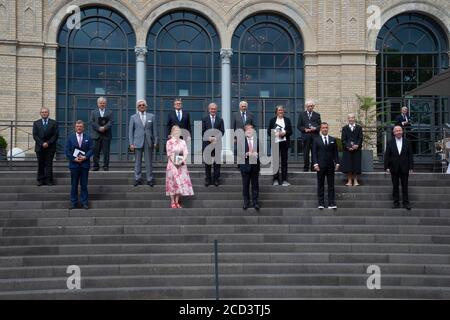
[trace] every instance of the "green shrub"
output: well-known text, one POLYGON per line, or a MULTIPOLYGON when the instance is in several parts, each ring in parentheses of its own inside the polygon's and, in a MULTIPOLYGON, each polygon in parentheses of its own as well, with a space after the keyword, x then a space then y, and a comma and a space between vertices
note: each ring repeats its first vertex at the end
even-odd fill
POLYGON ((7 143, 3 136, 0 136, 0 149, 6 149, 8 144, 7 143))

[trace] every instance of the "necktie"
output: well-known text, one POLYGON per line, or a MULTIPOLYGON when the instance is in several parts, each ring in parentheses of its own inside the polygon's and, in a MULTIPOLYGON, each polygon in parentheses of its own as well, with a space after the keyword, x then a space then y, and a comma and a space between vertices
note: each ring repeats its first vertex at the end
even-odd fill
POLYGON ((81 149, 82 146, 82 137, 79 133, 77 136, 78 136, 78 144, 81 149))
POLYGON ((179 110, 178 109, 177 114, 178 121, 181 121, 181 115, 179 110))
POLYGON ((244 126, 246 123, 246 113, 244 112, 243 111, 242 115, 244 126))
POLYGON ((325 146, 328 146, 328 143, 326 135, 324 138, 325 140, 325 146))
POLYGON ((44 124, 43 124, 45 131, 47 128, 48 124, 48 120, 46 120, 48 119, 44 120, 44 124))
POLYGON ((310 120, 312 116, 312 113, 308 112, 308 119, 310 120))
POLYGON ((215 116, 212 116, 211 119, 212 128, 214 128, 215 120, 215 116))
POLYGON ((248 139, 249 152, 252 153, 253 153, 253 144, 252 139, 248 139))

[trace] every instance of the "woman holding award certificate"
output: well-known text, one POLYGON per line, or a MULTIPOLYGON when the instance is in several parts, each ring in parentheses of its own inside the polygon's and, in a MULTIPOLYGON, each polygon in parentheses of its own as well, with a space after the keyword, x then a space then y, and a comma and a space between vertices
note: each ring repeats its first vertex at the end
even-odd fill
POLYGON ((188 151, 187 146, 184 140, 180 139, 181 129, 176 125, 172 127, 170 134, 172 138, 167 141, 166 147, 168 159, 168 162, 166 170, 166 195, 170 196, 171 200, 171 208, 182 208, 180 204, 180 196, 191 196, 194 194, 188 170, 186 164, 186 160, 188 156, 188 151))

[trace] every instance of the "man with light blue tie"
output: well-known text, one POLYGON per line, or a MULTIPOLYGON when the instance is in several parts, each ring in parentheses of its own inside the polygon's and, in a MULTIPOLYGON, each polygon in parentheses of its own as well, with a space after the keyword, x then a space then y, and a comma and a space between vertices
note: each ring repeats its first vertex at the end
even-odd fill
POLYGON ((166 127, 167 132, 166 136, 170 138, 169 136, 172 128, 175 124, 176 125, 180 127, 180 129, 184 129, 187 130, 191 135, 191 130, 190 115, 187 111, 183 110, 182 100, 178 98, 174 100, 174 109, 169 112, 166 127))

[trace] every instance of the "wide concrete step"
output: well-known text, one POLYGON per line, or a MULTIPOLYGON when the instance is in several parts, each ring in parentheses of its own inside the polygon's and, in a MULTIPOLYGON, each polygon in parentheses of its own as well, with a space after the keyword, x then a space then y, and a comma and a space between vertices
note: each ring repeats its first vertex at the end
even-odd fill
MULTIPOLYGON (((232 253, 236 252, 243 253, 269 253, 273 252, 282 253, 380 253, 443 254, 450 254, 450 245, 440 244, 428 244, 424 245, 416 244, 406 244, 386 243, 380 244, 362 243, 274 243, 265 242, 260 244, 250 243, 224 243, 220 245, 220 253, 232 253)), ((49 255, 79 255, 84 254, 88 255, 103 254, 141 254, 186 253, 210 253, 212 249, 212 245, 203 243, 187 243, 185 244, 177 243, 175 244, 123 244, 119 245, 115 244, 60 245, 34 246, 6 246, 0 247, 0 256, 16 256, 49 255)))
MULTIPOLYGON (((311 264, 305 263, 221 263, 219 266, 219 275, 248 274, 254 274, 261 273, 270 274, 313 274, 317 275, 330 273, 341 274, 356 274, 361 275, 367 273, 368 264, 360 263, 315 263, 311 264)), ((79 266, 83 276, 135 276, 140 275, 144 276, 153 275, 163 276, 170 275, 210 275, 215 273, 215 268, 213 264, 183 264, 141 264, 117 265, 113 264, 107 265, 81 265, 79 266)), ((68 276, 66 266, 32 266, 34 267, 8 268, 0 268, 0 279, 28 279, 64 277, 68 276)), ((383 275, 432 275, 437 276, 441 275, 450 276, 450 265, 444 264, 440 265, 414 264, 405 264, 383 263, 378 265, 383 275)))
MULTIPOLYGON (((360 299, 364 298, 371 299, 450 299, 450 289, 431 287, 386 286, 381 290, 369 290, 360 286, 283 286, 222 286, 220 290, 220 299, 227 299, 325 299, 360 299)), ((145 299, 215 299, 215 288, 211 286, 203 287, 191 286, 173 288, 157 287, 146 288, 142 287, 115 288, 75 290, 70 291, 66 289, 6 292, 0 293, 0 299, 52 300, 56 299, 67 300, 86 300, 145 299)))
POLYGON ((318 234, 311 233, 305 234, 236 234, 231 235, 229 234, 203 234, 187 235, 183 234, 179 235, 168 234, 152 235, 147 234, 121 235, 84 235, 24 236, 4 237, 0 238, 0 245, 5 246, 32 246, 65 245, 114 244, 118 245, 141 244, 162 244, 195 243, 200 244, 204 243, 211 244, 214 240, 218 240, 219 244, 228 243, 279 243, 283 244, 288 243, 355 243, 353 244, 368 243, 423 244, 450 244, 450 235, 402 234, 342 234, 338 233, 318 234))
MULTIPOLYGON (((367 263, 371 264, 386 263, 423 264, 450 264, 450 254, 419 254, 397 253, 272 253, 221 253, 219 256, 219 263, 367 263)), ((24 256, 0 257, 0 267, 45 266, 96 264, 147 264, 190 263, 214 263, 214 258, 213 254, 203 253, 180 253, 172 254, 167 253, 165 254, 116 254, 80 255, 48 255, 24 256)))
POLYGON ((8 219, 0 218, 0 227, 7 228, 27 227, 76 226, 99 226, 152 225, 202 225, 235 224, 248 225, 271 224, 286 224, 343 225, 363 224, 372 225, 429 225, 450 226, 450 217, 415 217, 411 216, 397 217, 386 216, 378 217, 356 216, 323 216, 310 213, 309 215, 289 216, 241 216, 237 215, 231 216, 192 216, 124 217, 72 217, 50 218, 24 218, 18 219, 10 218, 8 219))

